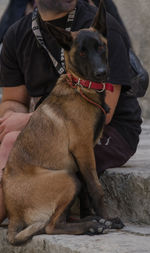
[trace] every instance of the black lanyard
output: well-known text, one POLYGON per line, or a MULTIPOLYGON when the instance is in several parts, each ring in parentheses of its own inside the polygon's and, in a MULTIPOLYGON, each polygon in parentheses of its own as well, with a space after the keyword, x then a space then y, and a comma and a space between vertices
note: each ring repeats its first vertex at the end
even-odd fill
MULTIPOLYGON (((34 9, 32 17, 32 30, 37 40, 41 46, 45 49, 49 56, 54 66, 59 74, 60 75, 64 73, 65 73, 65 69, 64 54, 64 50, 65 49, 61 48, 61 63, 57 62, 57 61, 53 56, 51 52, 50 52, 46 46, 41 32, 40 29, 38 22, 38 12, 37 8, 35 9, 34 9)), ((76 8, 68 14, 68 18, 66 23, 66 27, 65 30, 67 31, 71 31, 72 26, 74 19, 76 11, 76 8)))

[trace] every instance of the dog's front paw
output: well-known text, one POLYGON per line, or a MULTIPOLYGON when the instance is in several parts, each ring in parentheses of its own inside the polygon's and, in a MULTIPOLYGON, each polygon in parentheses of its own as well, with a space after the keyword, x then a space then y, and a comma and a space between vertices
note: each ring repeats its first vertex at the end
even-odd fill
POLYGON ((108 219, 108 223, 109 221, 111 224, 111 229, 122 229, 125 225, 124 224, 119 217, 114 218, 108 219))
POLYGON ((92 236, 93 235, 97 235, 106 233, 106 229, 105 225, 100 224, 99 222, 93 221, 93 224, 92 222, 88 229, 86 233, 84 234, 92 236))
POLYGON ((117 218, 105 219, 97 217, 95 217, 95 220, 101 224, 101 225, 105 226, 106 229, 121 229, 125 226, 124 225, 120 218, 116 217, 117 218))

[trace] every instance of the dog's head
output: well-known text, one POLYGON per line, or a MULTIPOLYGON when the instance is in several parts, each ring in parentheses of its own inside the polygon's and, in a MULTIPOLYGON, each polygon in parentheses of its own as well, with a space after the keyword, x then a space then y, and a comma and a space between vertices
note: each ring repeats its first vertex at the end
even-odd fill
POLYGON ((88 29, 82 29, 77 32, 69 32, 57 27, 49 25, 49 30, 56 39, 60 46, 64 48, 65 52, 65 58, 66 68, 67 72, 69 72, 82 79, 99 82, 106 82, 107 60, 107 51, 106 28, 106 15, 104 6, 102 0, 100 3, 99 9, 95 18, 92 26, 88 29))

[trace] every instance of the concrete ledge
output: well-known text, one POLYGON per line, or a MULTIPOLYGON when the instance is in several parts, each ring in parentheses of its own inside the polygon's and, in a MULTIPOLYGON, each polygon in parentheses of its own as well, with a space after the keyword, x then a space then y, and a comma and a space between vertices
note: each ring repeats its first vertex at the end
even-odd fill
POLYGON ((127 226, 124 230, 120 231, 114 231, 104 235, 94 236, 74 236, 66 235, 52 236, 48 235, 36 236, 29 242, 22 246, 16 247, 12 246, 7 242, 6 237, 6 229, 0 229, 0 253, 136 253, 150 253, 150 227, 145 227, 127 226))
POLYGON ((138 172, 141 168, 135 169, 117 169, 109 171, 103 176, 103 184, 105 181, 105 195, 108 211, 111 216, 119 216, 122 220, 127 221, 141 223, 150 224, 150 200, 149 202, 150 196, 150 172, 146 171, 138 172))
POLYGON ((109 213, 113 216, 116 215, 121 217, 124 221, 141 223, 150 224, 150 163, 150 121, 148 121, 143 124, 143 130, 140 141, 138 149, 136 153, 133 157, 126 165, 121 168, 110 169, 106 171, 102 178, 102 182, 105 189, 105 193, 106 201, 109 213))

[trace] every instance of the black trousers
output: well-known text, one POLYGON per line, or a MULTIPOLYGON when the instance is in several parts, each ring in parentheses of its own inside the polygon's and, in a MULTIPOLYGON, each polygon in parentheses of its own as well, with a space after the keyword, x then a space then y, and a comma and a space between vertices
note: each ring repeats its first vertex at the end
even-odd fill
POLYGON ((95 150, 96 166, 98 175, 100 176, 106 169, 111 168, 116 168, 121 166, 126 163, 135 152, 135 150, 133 151, 129 145, 119 132, 113 127, 109 125, 107 126, 106 126, 104 130, 102 139, 99 142, 95 147, 94 152, 95 150))

